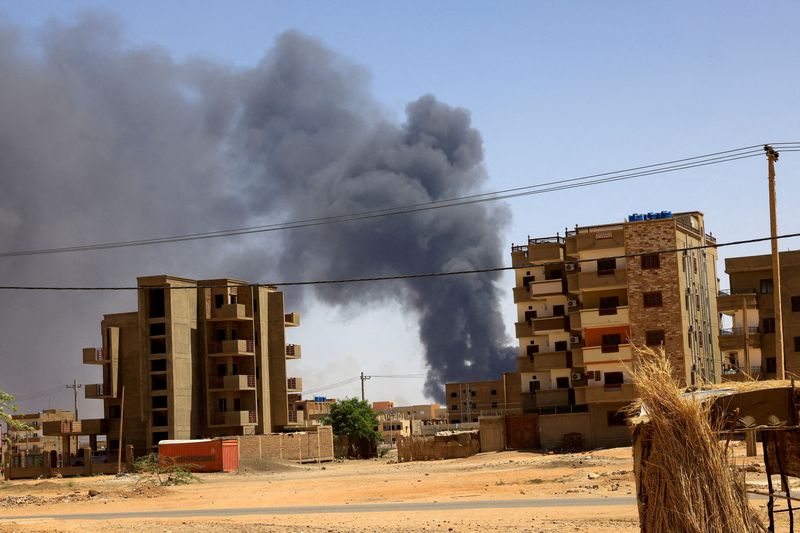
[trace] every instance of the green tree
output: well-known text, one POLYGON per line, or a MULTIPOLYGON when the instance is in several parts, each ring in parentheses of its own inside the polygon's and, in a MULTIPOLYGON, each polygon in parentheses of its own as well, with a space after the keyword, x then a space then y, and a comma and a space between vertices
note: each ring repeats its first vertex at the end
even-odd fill
POLYGON ((325 423, 332 426, 334 434, 348 437, 350 451, 356 455, 361 443, 366 443, 371 450, 376 449, 381 437, 377 430, 378 426, 377 415, 368 402, 352 398, 338 401, 331 406, 330 413, 325 419, 325 423))
MULTIPOLYGON (((17 407, 14 401, 14 396, 1 390, 0 391, 0 424, 5 423, 9 430, 23 430, 32 431, 33 428, 12 418, 14 413, 17 411, 17 407)), ((10 438, 7 433, 4 433, 4 439, 6 440, 6 444, 10 444, 10 438)))

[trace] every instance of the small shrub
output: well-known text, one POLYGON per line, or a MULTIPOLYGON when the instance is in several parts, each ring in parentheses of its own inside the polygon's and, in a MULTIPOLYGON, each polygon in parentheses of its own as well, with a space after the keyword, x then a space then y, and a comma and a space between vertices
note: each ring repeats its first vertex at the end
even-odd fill
POLYGON ((139 458, 134 462, 134 470, 149 480, 156 483, 161 486, 180 485, 188 484, 194 481, 200 480, 188 470, 195 465, 183 465, 171 464, 161 466, 158 454, 153 453, 139 458))

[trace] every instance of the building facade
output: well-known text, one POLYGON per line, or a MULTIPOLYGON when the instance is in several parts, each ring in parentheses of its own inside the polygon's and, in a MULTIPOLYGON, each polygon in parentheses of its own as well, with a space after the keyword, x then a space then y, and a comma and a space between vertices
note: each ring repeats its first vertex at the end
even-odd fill
POLYGON ((673 214, 666 212, 646 216, 634 215, 623 223, 578 227, 562 236, 529 239, 526 245, 512 247, 512 261, 517 276, 513 296, 519 312, 515 329, 519 344, 517 364, 521 383, 521 404, 523 412, 540 414, 540 425, 549 427, 580 428, 585 441, 597 446, 624 444, 630 440, 624 416, 619 410, 635 398, 629 369, 637 356, 632 346, 662 347, 676 369, 676 377, 688 385, 721 381, 721 362, 718 345, 716 251, 713 247, 661 252, 715 244, 713 237, 706 233, 701 212, 673 214), (544 416, 561 416, 563 420, 541 420, 544 416))
POLYGON ((447 383, 445 387, 445 394, 447 405, 447 418, 449 423, 456 424, 473 423, 478 422, 479 416, 493 416, 505 414, 513 414, 521 412, 520 393, 521 380, 519 373, 504 373, 499 380, 447 383))
POLYGON ((118 450, 124 402, 123 445, 133 445, 138 453, 146 451, 162 440, 268 433, 281 430, 289 424, 288 394, 301 391, 301 379, 287 376, 286 361, 300 358, 300 346, 285 342, 285 328, 299 325, 299 313, 285 313, 283 295, 273 287, 255 286, 243 281, 228 279, 197 280, 162 275, 138 278, 138 306, 136 311, 105 315, 101 325, 102 347, 83 349, 83 363, 100 366, 103 382, 85 386, 85 398, 104 400, 104 419, 80 421, 79 434, 106 434, 109 450, 118 450))
MULTIPOLYGON (((760 255, 725 259, 725 270, 729 277, 729 289, 719 293, 718 310, 727 319, 720 330, 719 343, 723 361, 723 377, 729 380, 768 379, 776 376, 775 339, 774 285, 772 272, 771 255, 760 255)), ((782 311, 785 371, 800 375, 800 251, 780 252, 782 311)))
POLYGON ((43 428, 45 424, 54 422, 59 423, 63 421, 70 422, 74 420, 74 413, 68 410, 48 409, 40 413, 18 414, 13 415, 12 419, 26 426, 31 429, 16 429, 10 426, 6 428, 6 436, 9 442, 7 451, 12 454, 23 452, 34 454, 55 450, 59 454, 65 452, 76 451, 77 441, 74 437, 65 439, 59 436, 44 435, 43 428))

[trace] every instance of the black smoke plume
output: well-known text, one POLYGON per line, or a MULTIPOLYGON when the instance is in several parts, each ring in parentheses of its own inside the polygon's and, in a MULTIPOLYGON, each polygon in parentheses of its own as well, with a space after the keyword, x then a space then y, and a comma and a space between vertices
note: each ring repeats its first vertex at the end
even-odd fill
MULTIPOLYGON (((0 22, 0 181, 0 249, 11 250, 195 232, 280 220, 301 219, 421 203, 472 194, 486 183, 481 139, 466 110, 450 107, 428 94, 409 104, 403 124, 393 122, 370 93, 368 73, 309 38, 293 32, 282 34, 260 64, 248 70, 197 59, 178 64, 161 48, 126 48, 120 26, 106 14, 92 14, 71 25, 53 22, 39 33, 37 45, 10 24, 0 22)), ((182 245, 1 260, 0 275, 14 283, 129 284, 134 276, 166 272, 195 277, 233 276, 259 280, 321 279, 468 269, 502 264, 501 232, 510 215, 502 206, 486 204, 436 210, 292 231, 257 241, 205 241, 182 245)), ((441 400, 445 381, 492 378, 513 366, 499 310, 499 293, 494 275, 468 275, 398 282, 325 286, 314 291, 323 302, 336 306, 366 306, 394 300, 418 318, 429 370, 424 393, 441 400)), ((3 295, 2 319, 6 333, 0 388, 20 379, 47 385, 39 369, 54 368, 65 375, 79 366, 78 347, 94 342, 98 314, 132 308, 132 297, 113 295, 3 295)))

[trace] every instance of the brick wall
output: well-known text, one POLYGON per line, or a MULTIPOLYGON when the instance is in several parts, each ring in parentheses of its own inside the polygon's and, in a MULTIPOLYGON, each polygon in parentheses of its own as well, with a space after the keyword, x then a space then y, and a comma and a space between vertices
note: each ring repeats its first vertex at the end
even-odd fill
MULTIPOLYGON (((639 346, 645 345, 647 331, 663 330, 665 335, 664 348, 676 371, 676 376, 683 380, 687 379, 684 349, 684 332, 682 314, 683 300, 680 287, 681 266, 679 252, 660 254, 660 267, 653 269, 641 269, 641 258, 629 258, 627 262, 628 278, 628 300, 630 319, 630 340, 632 344, 639 346), (644 293, 661 291, 662 305, 658 307, 644 307, 644 293)), ((657 221, 651 221, 625 224, 625 254, 632 254, 664 249, 671 249, 677 246, 675 221, 671 219, 657 221)))
POLYGON ((319 426, 315 431, 307 432, 236 436, 239 443, 239 458, 241 467, 254 468, 262 468, 274 461, 296 461, 300 462, 313 461, 325 461, 334 459, 333 435, 331 426, 319 426))

